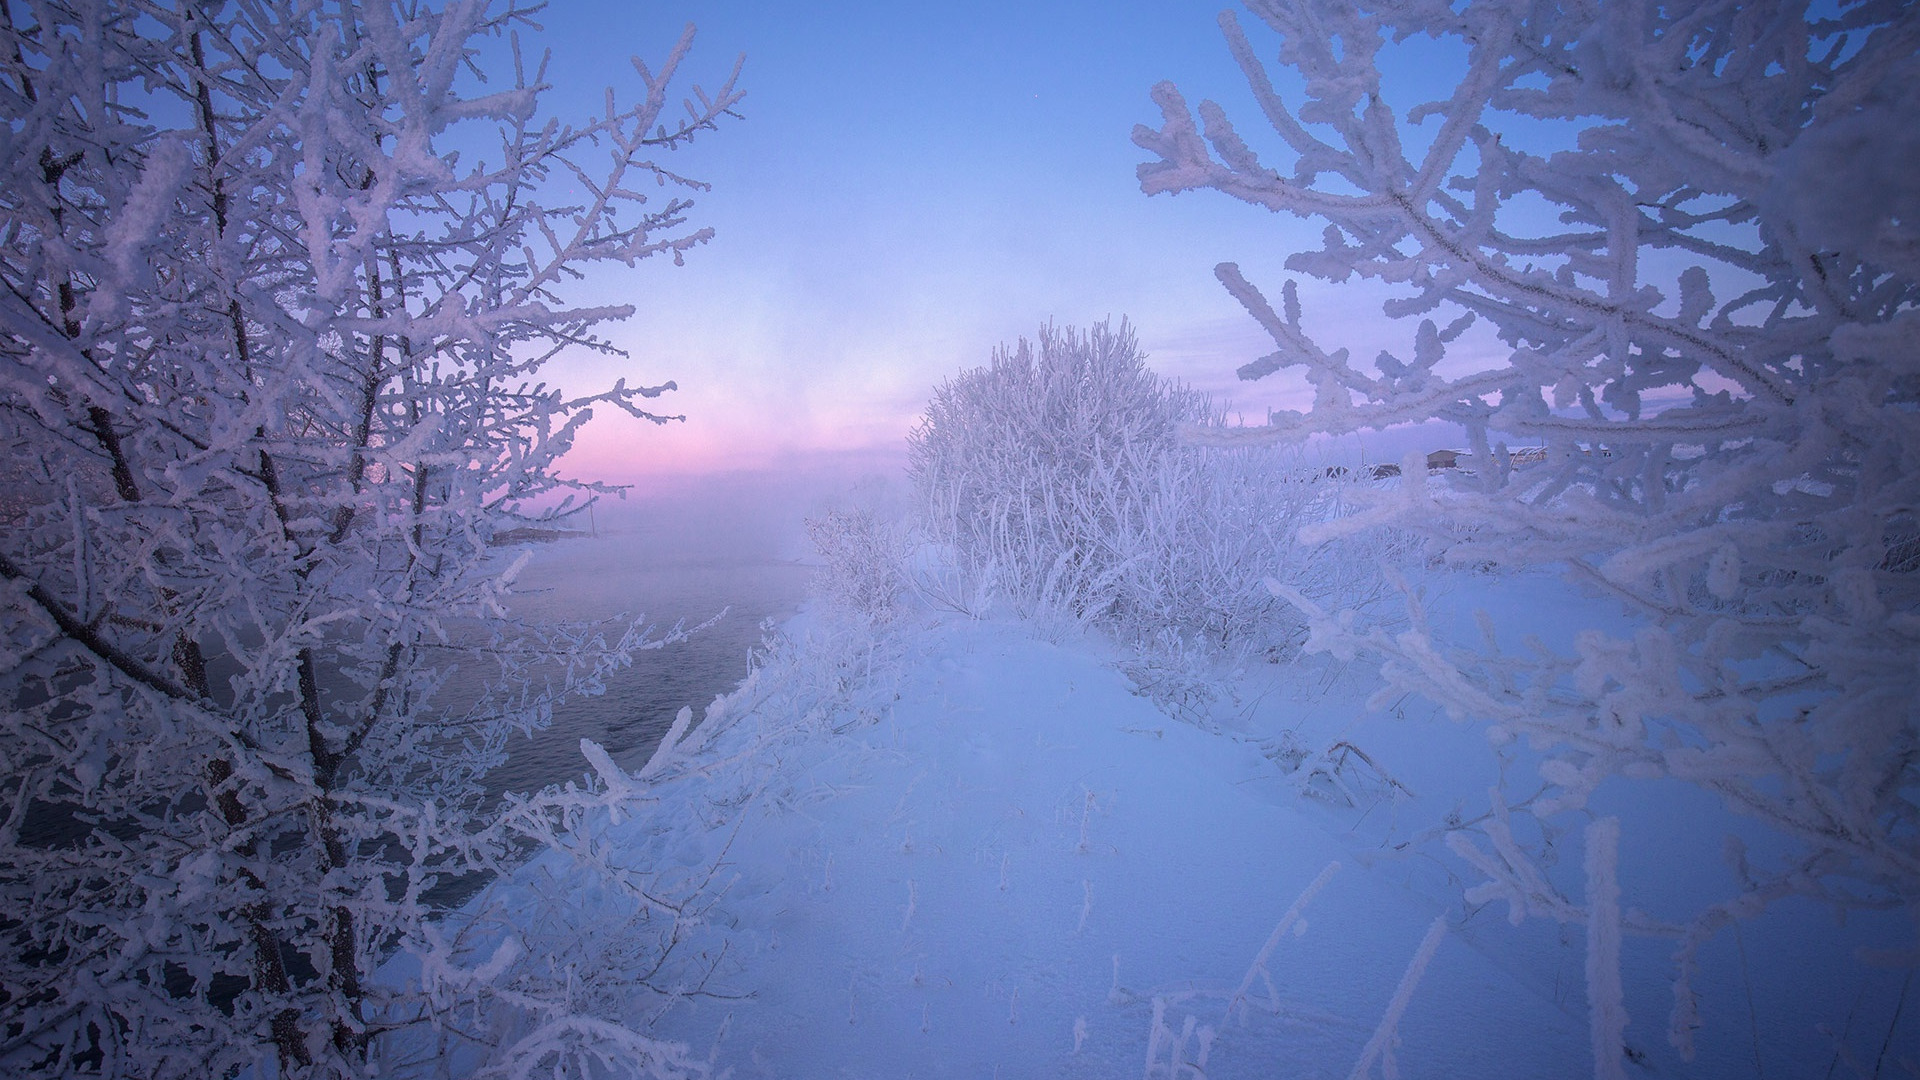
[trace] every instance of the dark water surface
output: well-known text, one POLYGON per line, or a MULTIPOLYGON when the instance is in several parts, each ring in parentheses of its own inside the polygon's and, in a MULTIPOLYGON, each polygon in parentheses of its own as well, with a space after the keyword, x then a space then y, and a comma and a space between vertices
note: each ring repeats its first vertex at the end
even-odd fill
POLYGON ((656 527, 535 545, 532 559, 516 583, 512 612, 543 623, 645 616, 658 635, 681 621, 690 628, 727 611, 717 623, 680 643, 635 654, 633 666, 610 676, 603 696, 571 699, 557 707, 551 728, 511 743, 508 762, 488 776, 488 786, 497 792, 530 790, 579 776, 588 769, 578 747, 583 737, 599 742, 624 768, 638 768, 652 752, 682 706, 693 706, 696 720, 716 695, 732 691, 748 672, 750 651, 762 642, 762 622, 791 616, 804 598, 813 569, 767 543, 742 544, 697 527, 667 534, 671 521, 656 527))

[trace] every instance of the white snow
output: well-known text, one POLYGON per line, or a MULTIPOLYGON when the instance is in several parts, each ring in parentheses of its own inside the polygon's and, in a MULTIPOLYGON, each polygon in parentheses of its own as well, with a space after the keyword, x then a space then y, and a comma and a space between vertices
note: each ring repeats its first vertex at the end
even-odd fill
MULTIPOLYGON (((1167 719, 1096 655, 1030 639, 1019 626, 950 620, 915 630, 898 701, 872 726, 789 748, 779 775, 752 807, 725 861, 739 876, 723 903, 737 967, 724 981, 751 1000, 695 1001, 662 1022, 668 1036, 704 1046, 727 1014, 733 1017, 721 1056, 746 1076, 1119 1076, 1142 1069, 1157 1007, 1176 1032, 1188 1016, 1215 1030, 1209 1076, 1290 1060, 1317 1072, 1346 1074, 1394 992, 1397 976, 1439 908, 1356 866, 1332 874, 1304 906, 1312 928, 1294 938, 1294 900, 1348 852, 1310 816, 1255 747, 1167 719)), ((1404 1057, 1450 1075, 1548 1075, 1552 1062, 1583 1048, 1583 1026, 1467 950, 1443 950, 1402 1023, 1404 1057), (1521 1019, 1544 1036, 1497 1059, 1444 1034, 1469 999, 1506 1023, 1521 1019)))
MULTIPOLYGON (((1244 680, 1245 708, 1222 721, 1179 722, 1133 693, 1113 647, 1094 636, 1039 640, 1030 625, 918 611, 874 632, 863 661, 845 662, 851 631, 816 609, 785 629, 802 656, 711 707, 652 788, 653 810, 605 834, 608 843, 678 867, 717 865, 725 893, 678 946, 713 969, 700 988, 655 1014, 651 1031, 738 1077, 1244 1076, 1529 1077, 1590 1075, 1600 1045, 1625 1048, 1599 1075, 1636 1075, 1640 1061, 1698 1076, 1751 1075, 1757 1055, 1767 1075, 1809 1075, 1892 1044, 1890 1063, 1912 1059, 1913 1018, 1894 1018, 1899 982, 1864 977, 1849 948, 1905 940, 1904 918, 1855 918, 1844 931, 1811 906, 1783 905, 1744 925, 1744 962, 1725 932, 1708 943, 1692 984, 1705 1012, 1692 1067, 1667 1046, 1675 938, 1635 933, 1725 892, 1717 851, 1744 824, 1673 780, 1595 795, 1611 818, 1588 827, 1602 849, 1529 869, 1538 919, 1510 925, 1504 907, 1461 900, 1484 876, 1438 840, 1483 815, 1496 778, 1539 761, 1407 700, 1374 712, 1363 705, 1378 679, 1364 667, 1305 657, 1244 680), (803 677, 807 647, 841 650, 839 698, 784 694, 774 682, 803 677), (1583 929, 1584 904, 1594 904, 1608 924, 1583 929)), ((1474 594, 1541 621, 1583 602, 1542 576, 1474 594)), ((590 900, 576 929, 598 933, 590 900)))

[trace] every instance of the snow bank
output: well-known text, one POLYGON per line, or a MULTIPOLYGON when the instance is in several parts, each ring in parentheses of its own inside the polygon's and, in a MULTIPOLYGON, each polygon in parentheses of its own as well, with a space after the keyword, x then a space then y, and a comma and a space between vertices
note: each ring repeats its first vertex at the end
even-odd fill
MULTIPOLYGON (((702 901, 671 921, 672 964, 649 970, 632 1021, 687 1049, 689 1061, 740 1077, 1233 1076, 1529 1077, 1589 1075, 1634 1075, 1644 1067, 1702 1076, 1818 1074, 1837 1062, 1910 1059, 1915 1020, 1898 1016, 1901 972, 1860 968, 1851 950, 1907 941, 1903 917, 1855 918, 1843 929, 1811 905, 1780 905, 1701 946, 1692 985, 1702 1004, 1696 1061, 1686 1066, 1666 1043, 1677 919, 1726 887, 1725 836, 1764 858, 1767 834, 1677 781, 1600 788, 1593 809, 1542 821, 1487 802, 1490 787, 1523 777, 1543 759, 1511 741, 1491 749, 1484 729, 1448 722, 1415 698, 1365 705, 1377 683, 1364 665, 1309 659, 1242 677, 1209 714, 1170 719, 1122 671, 1124 656, 1092 636, 1047 643, 1019 624, 905 614, 878 632, 815 611, 791 623, 775 658, 643 772, 653 807, 593 841, 651 874, 700 876, 702 901), (1483 887, 1486 865, 1514 875, 1538 918, 1511 924, 1483 887)), ((1460 596, 1435 598, 1436 619, 1493 603, 1503 616, 1549 622, 1586 602, 1545 577, 1465 582, 1460 596)), ((605 914, 603 894, 581 889, 566 932, 617 938, 634 927, 605 914)), ((549 892, 565 890, 567 860, 552 854, 535 865, 549 892)))
MULTIPOLYGON (((1073 649, 1034 641, 1018 626, 953 620, 910 627, 884 714, 830 738, 794 740, 777 750, 779 765, 726 830, 707 834, 732 883, 698 945, 728 958, 708 986, 716 996, 689 1000, 660 1020, 660 1032, 700 1047, 725 1032, 716 1057, 744 1076, 1163 1076, 1264 1074, 1286 1061, 1302 1075, 1347 1073, 1363 1057, 1426 1075, 1541 1076, 1586 1051, 1585 1023, 1445 936, 1421 941, 1446 908, 1358 865, 1255 744, 1172 721, 1137 695, 1092 642, 1073 649), (1395 994, 1417 949, 1427 970, 1395 994), (1517 1023, 1530 1034, 1517 1045, 1490 1035, 1517 1023)), ((767 737, 765 729, 743 725, 714 739, 713 753, 767 737)))

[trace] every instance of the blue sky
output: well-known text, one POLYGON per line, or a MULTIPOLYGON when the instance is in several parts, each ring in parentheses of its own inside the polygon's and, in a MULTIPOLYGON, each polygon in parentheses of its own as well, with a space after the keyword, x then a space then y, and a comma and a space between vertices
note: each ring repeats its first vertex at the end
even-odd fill
POLYGON ((1219 0, 1114 4, 1081 0, 943 5, 824 2, 805 5, 681 0, 643 5, 560 0, 541 16, 555 60, 550 110, 568 116, 599 107, 608 84, 630 99, 638 89, 627 56, 658 60, 688 21, 699 27, 690 73, 710 87, 745 53, 743 120, 700 140, 673 166, 714 185, 694 213, 719 236, 679 269, 663 262, 596 275, 589 294, 636 303, 640 312, 612 335, 633 353, 631 362, 564 361, 558 381, 583 387, 622 374, 645 381, 676 379, 682 390, 666 408, 690 419, 663 431, 621 418, 596 418, 575 454, 579 471, 614 480, 771 467, 823 455, 893 457, 933 386, 1047 320, 1074 325, 1130 316, 1156 369, 1225 395, 1252 417, 1292 398, 1286 383, 1236 384, 1232 370, 1271 346, 1211 275, 1214 264, 1230 259, 1277 292, 1284 255, 1315 242, 1319 227, 1207 192, 1147 198, 1133 176, 1145 154, 1129 142, 1132 125, 1159 119, 1147 91, 1159 79, 1173 79, 1191 99, 1215 97, 1250 130, 1259 117, 1219 36, 1219 0))

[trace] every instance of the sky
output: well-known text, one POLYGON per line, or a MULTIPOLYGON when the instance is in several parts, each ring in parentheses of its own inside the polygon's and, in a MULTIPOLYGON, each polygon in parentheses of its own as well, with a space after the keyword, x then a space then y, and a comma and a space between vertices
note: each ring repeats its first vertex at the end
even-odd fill
POLYGON ((528 39, 553 51, 547 107, 561 117, 599 108, 609 85, 626 101, 639 93, 629 55, 656 65, 687 22, 698 25, 689 81, 715 87, 742 53, 743 117, 674 156, 672 168, 711 183, 692 215, 718 235, 678 268, 664 259, 594 272, 581 299, 634 303, 637 315, 610 331, 630 359, 569 358, 556 364, 554 381, 573 390, 613 381, 676 381, 680 390, 659 403, 688 421, 660 428, 621 416, 595 417, 569 459, 576 474, 652 487, 678 479, 834 462, 893 469, 904 457, 904 439, 936 385, 1046 322, 1076 326, 1129 317, 1155 370, 1217 393, 1257 422, 1269 405, 1299 405, 1298 389, 1282 382, 1236 383, 1232 371, 1272 345, 1213 277, 1214 264, 1229 259, 1277 293, 1284 255, 1314 243, 1320 227, 1208 192, 1150 198, 1139 191, 1134 168, 1148 157, 1129 140, 1134 124, 1159 122, 1149 87, 1170 78, 1193 100, 1212 96, 1247 126, 1259 121, 1216 25, 1219 0, 1119 3, 1070 0, 962 5, 671 0, 642 4, 559 0, 540 16, 546 32, 528 39))

